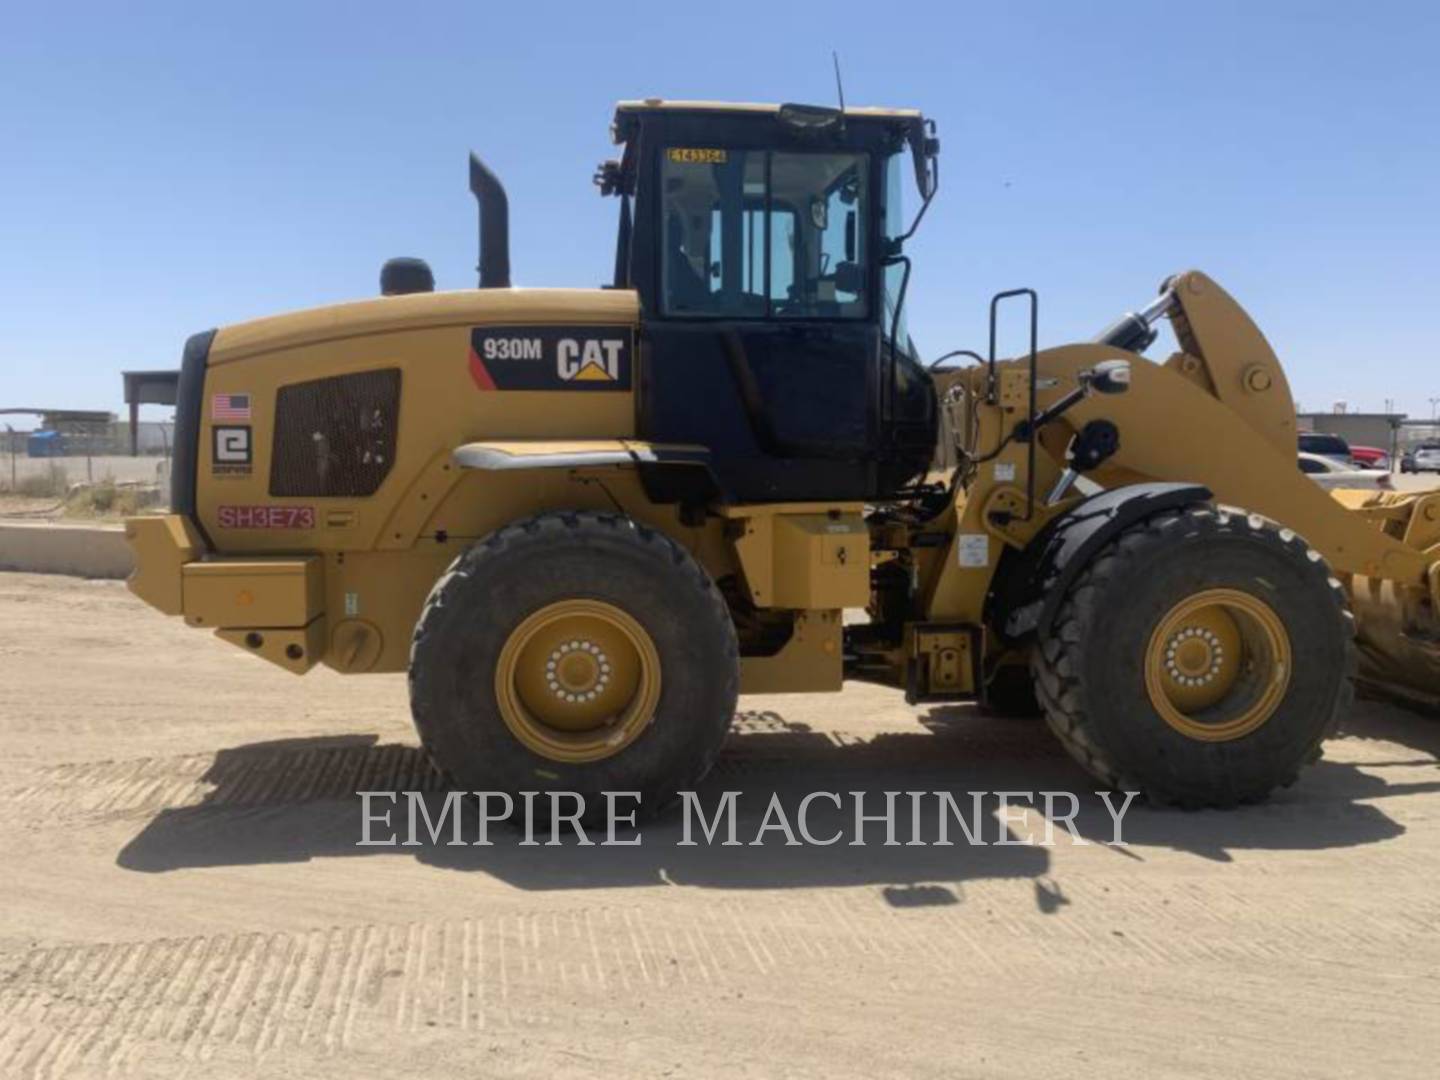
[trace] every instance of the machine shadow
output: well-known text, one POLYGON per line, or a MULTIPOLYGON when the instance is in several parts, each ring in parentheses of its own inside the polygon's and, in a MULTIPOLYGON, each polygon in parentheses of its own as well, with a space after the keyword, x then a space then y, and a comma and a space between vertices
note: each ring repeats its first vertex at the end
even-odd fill
POLYGON ((1416 753, 1416 757, 1397 763, 1423 765, 1428 763, 1440 768, 1440 711, 1399 700, 1376 695, 1362 695, 1357 701, 1350 716, 1340 724, 1339 736, 1363 739, 1380 740, 1401 745, 1416 753))
MULTIPOLYGON (((253 744, 220 751, 203 779, 214 787, 200 804, 162 810, 118 853, 118 866, 151 874, 186 868, 301 862, 320 857, 400 855, 453 871, 482 872, 524 889, 582 889, 667 884, 722 889, 874 885, 897 907, 954 903, 964 881, 1001 878, 1044 879, 1051 871, 1050 849, 1023 843, 1026 834, 1040 840, 1046 824, 1041 792, 1074 792, 1080 798, 1075 824, 1082 838, 1098 845, 1113 839, 1113 821, 1090 779, 1070 761, 1038 722, 996 719, 960 706, 922 713, 919 730, 862 740, 813 731, 773 713, 742 713, 713 772, 695 791, 706 815, 714 816, 726 792, 735 792, 737 846, 723 846, 724 829, 708 843, 695 825, 696 846, 682 846, 684 816, 675 808, 639 829, 640 844, 627 846, 583 845, 567 829, 559 846, 526 846, 519 828, 492 825, 489 846, 436 844, 422 831, 419 846, 406 846, 404 810, 393 813, 397 846, 356 846, 362 835, 360 791, 419 791, 437 820, 447 786, 416 747, 379 743, 373 734, 253 744), (1032 792, 1035 806, 1007 829, 995 818, 993 794, 983 800, 981 845, 970 845, 952 818, 948 829, 955 846, 938 846, 941 792, 948 792, 969 819, 973 792, 1032 792), (844 803, 815 799, 807 821, 816 839, 842 834, 834 846, 789 845, 779 827, 757 836, 773 796, 794 828, 802 799, 811 792, 836 792, 844 803), (863 792, 867 814, 883 810, 886 792, 925 792, 917 820, 905 795, 899 795, 895 846, 885 846, 885 825, 868 823, 863 847, 848 843, 856 836, 851 792, 863 792)), ((1382 841, 1404 829, 1369 801, 1396 793, 1398 788, 1351 765, 1322 763, 1267 804, 1229 812, 1154 811, 1136 802, 1124 816, 1121 855, 1143 861, 1149 848, 1179 849, 1224 862, 1234 850, 1334 848, 1382 841)), ((467 800, 463 838, 476 839, 474 800, 467 800)), ((1059 843, 1068 842, 1063 826, 1055 827, 1059 843)), ((617 839, 635 839, 636 833, 621 829, 617 839)), ((378 825, 374 837, 391 835, 378 825)))

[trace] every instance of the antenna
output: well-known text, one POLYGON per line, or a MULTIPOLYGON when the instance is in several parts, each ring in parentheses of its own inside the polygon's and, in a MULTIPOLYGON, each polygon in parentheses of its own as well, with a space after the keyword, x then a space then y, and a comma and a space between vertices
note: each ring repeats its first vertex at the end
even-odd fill
POLYGON ((842 114, 845 112, 845 103, 840 65, 837 51, 832 50, 832 57, 837 87, 837 92, 839 100, 839 107, 842 114))

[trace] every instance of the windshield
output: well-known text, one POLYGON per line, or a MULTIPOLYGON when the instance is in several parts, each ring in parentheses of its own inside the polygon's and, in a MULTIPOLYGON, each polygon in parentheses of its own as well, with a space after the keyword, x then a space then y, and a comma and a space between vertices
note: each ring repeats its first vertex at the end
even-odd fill
POLYGON ((868 158, 865 154, 670 147, 662 160, 664 305, 668 314, 788 318, 866 318, 869 313, 866 242, 869 226, 868 158))

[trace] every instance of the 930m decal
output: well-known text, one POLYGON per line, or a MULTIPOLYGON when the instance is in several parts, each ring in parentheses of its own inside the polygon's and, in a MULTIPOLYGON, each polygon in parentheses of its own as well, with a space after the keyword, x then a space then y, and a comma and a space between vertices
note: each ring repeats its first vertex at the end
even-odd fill
POLYGON ((468 363, 471 376, 481 390, 525 390, 628 391, 631 386, 632 331, 629 327, 593 326, 488 326, 473 329, 468 363))

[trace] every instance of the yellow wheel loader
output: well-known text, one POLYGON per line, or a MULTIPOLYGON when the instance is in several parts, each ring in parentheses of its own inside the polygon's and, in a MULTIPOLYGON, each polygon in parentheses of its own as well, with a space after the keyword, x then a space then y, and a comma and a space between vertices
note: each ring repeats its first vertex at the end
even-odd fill
POLYGON ((491 170, 470 158, 480 223, 479 288, 439 293, 420 259, 387 262, 378 297, 198 333, 186 344, 179 384, 171 514, 127 523, 138 564, 129 585, 148 604, 298 674, 320 663, 344 673, 408 671, 414 719, 433 760, 462 786, 499 791, 639 792, 648 811, 702 778, 724 739, 739 694, 838 691, 848 677, 896 686, 911 703, 977 700, 998 709, 1042 709, 1057 737, 1100 782, 1188 808, 1248 803, 1295 779, 1347 707, 1355 674, 1432 703, 1440 690, 1435 609, 1440 596, 1440 495, 1328 494, 1297 470, 1295 415, 1284 372, 1262 334, 1225 291, 1196 271, 1167 278, 1155 299, 1088 342, 1038 350, 1036 294, 1020 289, 992 300, 989 351, 923 364, 905 329, 906 245, 938 188, 935 126, 915 111, 647 101, 619 105, 612 132, 621 153, 595 175, 620 212, 613 284, 596 290, 528 289, 511 285, 506 193, 491 170), (1008 304, 1029 315, 1029 348, 1008 360, 996 356, 995 314, 1008 304), (1162 363, 1142 356, 1168 318, 1181 349, 1162 363), (921 199, 912 219, 901 208, 911 183, 921 199))

